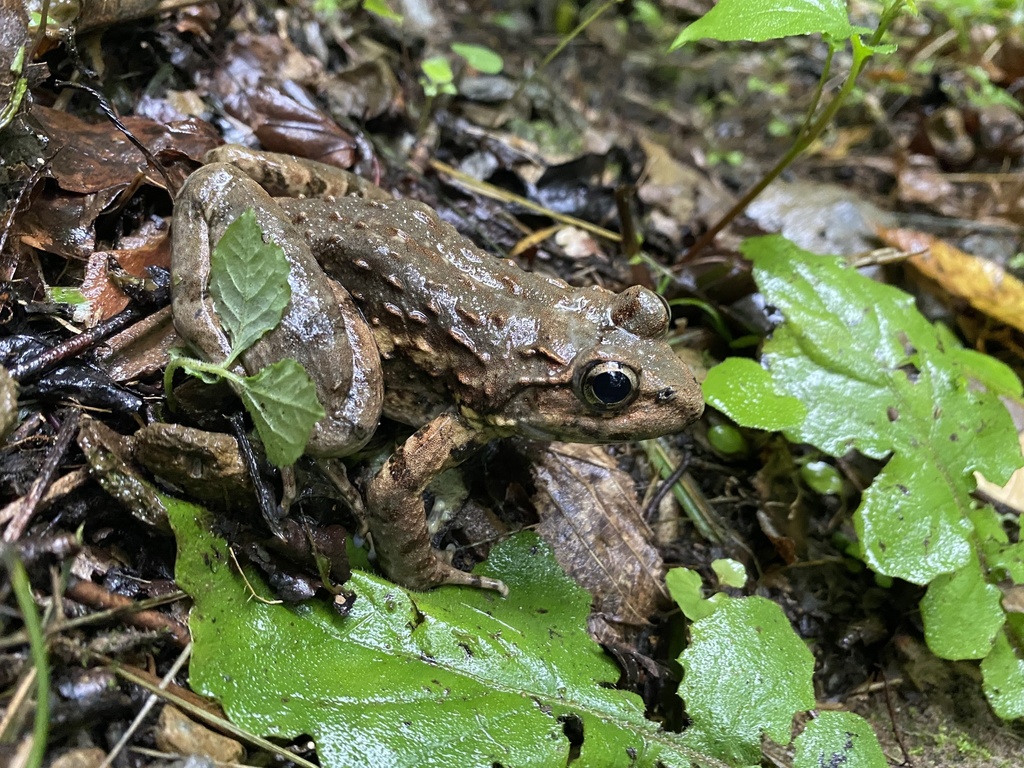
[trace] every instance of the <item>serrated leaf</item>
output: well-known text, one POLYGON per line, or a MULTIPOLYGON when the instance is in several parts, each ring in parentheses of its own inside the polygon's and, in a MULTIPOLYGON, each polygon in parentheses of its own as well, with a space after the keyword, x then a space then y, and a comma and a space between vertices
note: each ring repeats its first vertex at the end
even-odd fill
POLYGON ((709 370, 702 387, 705 401, 740 425, 771 431, 784 431, 795 427, 803 422, 807 414, 807 408, 796 397, 778 393, 771 375, 755 361, 744 358, 729 358, 709 370))
POLYGON ((720 0, 707 14, 681 31, 672 44, 671 50, 691 41, 707 38, 723 41, 745 40, 758 42, 790 36, 820 33, 835 41, 847 39, 857 30, 849 24, 845 0, 720 0))
MULTIPOLYGON (((193 689, 218 699, 234 723, 260 734, 289 739, 305 733, 314 738, 324 768, 359 765, 418 766, 566 765, 574 748, 579 765, 689 766, 710 764, 694 760, 678 735, 665 732, 644 718, 640 697, 610 688, 619 671, 585 632, 590 597, 564 577, 546 546, 533 535, 519 536, 493 550, 486 573, 503 579, 511 590, 508 600, 481 590, 449 587, 414 595, 371 575, 356 572, 347 587, 356 595, 350 612, 343 618, 319 600, 291 607, 252 600, 245 582, 232 565, 225 543, 211 534, 212 515, 198 507, 177 503, 168 511, 178 542, 177 581, 195 600, 190 625, 195 644, 189 678, 193 689), (577 722, 582 744, 569 744, 565 722, 577 722)), ((247 579, 262 596, 271 593, 254 571, 247 579)))
POLYGON ((812 708, 815 700, 811 678, 814 665, 813 656, 793 630, 782 611, 775 603, 760 597, 723 600, 714 613, 691 626, 691 644, 678 659, 685 670, 680 690, 691 725, 683 737, 696 750, 717 757, 731 765, 747 765, 760 761, 762 733, 781 745, 789 743, 792 719, 795 713, 812 708))
POLYGON ((811 443, 834 457, 855 449, 877 460, 892 456, 882 473, 866 491, 854 519, 866 560, 876 572, 921 584, 964 565, 971 557, 973 471, 979 471, 995 483, 1005 482, 1021 462, 1016 433, 1007 411, 994 394, 971 387, 962 355, 947 353, 948 341, 916 310, 912 297, 892 287, 876 283, 842 266, 838 259, 813 255, 778 236, 748 239, 742 250, 755 264, 754 275, 767 303, 777 308, 786 319, 765 344, 762 361, 777 391, 799 397, 809 410, 801 425, 784 430, 790 441, 811 443))
POLYGON ((1005 614, 1001 606, 1002 593, 999 588, 986 582, 977 559, 972 559, 968 565, 951 574, 943 574, 933 580, 920 604, 926 639, 929 647, 936 655, 950 660, 981 659, 988 655, 992 649, 995 638, 1005 621, 1005 614), (971 621, 964 621, 965 606, 969 607, 971 621))
POLYGON ((281 247, 276 244, 263 242, 263 234, 253 209, 248 209, 229 225, 211 253, 209 290, 217 313, 233 346, 229 363, 280 322, 291 295, 288 282, 289 265, 281 247))
MULTIPOLYGON (((1010 642, 1004 629, 998 633, 992 651, 981 663, 985 694, 995 713, 1003 719, 1015 719, 1024 717, 1024 655, 1019 649, 1019 639, 1016 648, 1010 642)), ((1014 622, 1021 623, 1021 617, 1011 615, 1007 627, 1009 628, 1014 622)))
POLYGON ((452 43, 451 50, 464 59, 469 66, 485 74, 499 74, 504 69, 504 63, 502 57, 494 51, 484 46, 464 43, 452 43))
POLYGON ((821 768, 828 766, 847 768, 886 768, 889 764, 869 723, 859 716, 848 712, 822 712, 808 724, 795 741, 794 768, 821 768))
POLYGON ((278 467, 290 466, 303 454, 315 423, 324 417, 325 413, 318 400, 315 386, 302 366, 294 360, 286 359, 265 367, 256 375, 243 379, 245 386, 238 393, 251 416, 271 462, 278 467))

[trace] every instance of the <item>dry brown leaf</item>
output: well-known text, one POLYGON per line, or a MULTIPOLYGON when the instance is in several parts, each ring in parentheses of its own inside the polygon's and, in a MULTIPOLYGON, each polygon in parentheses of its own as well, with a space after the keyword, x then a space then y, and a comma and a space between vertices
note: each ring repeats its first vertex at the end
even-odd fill
POLYGON ((108 251, 94 251, 89 257, 82 286, 83 295, 90 301, 88 316, 82 319, 88 327, 111 317, 125 308, 129 301, 128 296, 109 279, 109 261, 112 257, 126 273, 143 278, 147 267, 153 266, 170 268, 170 244, 166 227, 159 231, 148 225, 144 231, 133 237, 134 243, 121 243, 126 247, 108 251))
POLYGON ((1024 332, 1024 284, 993 262, 973 256, 927 234, 913 230, 879 228, 878 234, 886 244, 913 254, 908 259, 909 263, 952 295, 967 301, 971 306, 990 317, 1024 332))
POLYGON ((600 446, 553 443, 546 446, 536 446, 531 453, 536 490, 535 505, 541 518, 537 533, 551 545, 560 564, 572 578, 594 596, 593 612, 603 614, 611 621, 628 625, 642 625, 662 606, 665 596, 663 586, 664 564, 652 542, 653 536, 638 507, 632 478, 618 468, 615 462, 600 446))

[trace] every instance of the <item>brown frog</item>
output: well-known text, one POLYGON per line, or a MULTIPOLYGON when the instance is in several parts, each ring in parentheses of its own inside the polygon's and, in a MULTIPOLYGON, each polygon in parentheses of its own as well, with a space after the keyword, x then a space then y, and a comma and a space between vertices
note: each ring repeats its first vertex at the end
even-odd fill
POLYGON ((290 263, 291 300, 281 325, 262 338, 241 359, 249 373, 286 356, 299 360, 313 378, 327 416, 316 426, 307 451, 314 456, 338 458, 364 446, 383 414, 420 429, 395 451, 367 487, 366 519, 382 566, 392 579, 414 590, 459 583, 505 591, 501 581, 464 573, 440 559, 430 545, 422 494, 431 480, 495 437, 518 435, 538 439, 596 443, 642 439, 679 431, 700 416, 703 406, 699 385, 665 340, 670 318, 665 300, 643 287, 631 287, 618 294, 597 287, 575 288, 560 280, 523 271, 516 264, 481 251, 423 203, 398 199, 346 172, 311 161, 231 146, 211 151, 204 166, 188 178, 176 201, 172 255, 174 322, 179 333, 208 360, 224 360, 230 348, 207 292, 210 251, 228 225, 248 208, 254 209, 266 239, 282 246, 290 263))

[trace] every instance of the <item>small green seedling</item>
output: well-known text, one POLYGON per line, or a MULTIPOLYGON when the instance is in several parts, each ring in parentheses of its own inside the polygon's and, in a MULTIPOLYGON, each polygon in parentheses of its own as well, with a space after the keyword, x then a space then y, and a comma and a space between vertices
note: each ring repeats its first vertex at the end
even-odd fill
POLYGON ((251 416, 271 462, 280 467, 290 466, 303 454, 314 426, 325 414, 317 398, 315 386, 302 366, 296 360, 284 359, 266 367, 253 376, 242 376, 231 370, 239 356, 279 323, 290 300, 289 266, 282 249, 274 243, 266 243, 253 209, 249 209, 228 227, 211 254, 210 291, 216 312, 232 345, 229 357, 220 363, 213 363, 186 356, 181 350, 172 350, 164 379, 165 389, 171 401, 173 375, 179 369, 208 383, 227 380, 239 395, 251 416))

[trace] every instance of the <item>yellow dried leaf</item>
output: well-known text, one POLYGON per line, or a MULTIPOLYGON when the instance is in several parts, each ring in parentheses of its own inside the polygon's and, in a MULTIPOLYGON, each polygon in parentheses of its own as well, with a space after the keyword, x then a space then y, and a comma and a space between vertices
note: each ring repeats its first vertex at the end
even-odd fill
POLYGON ((973 307, 986 315, 1024 332, 1024 284, 993 262, 973 256, 927 234, 912 230, 879 228, 878 233, 886 244, 914 254, 907 260, 923 274, 936 282, 951 295, 964 299, 973 307))

